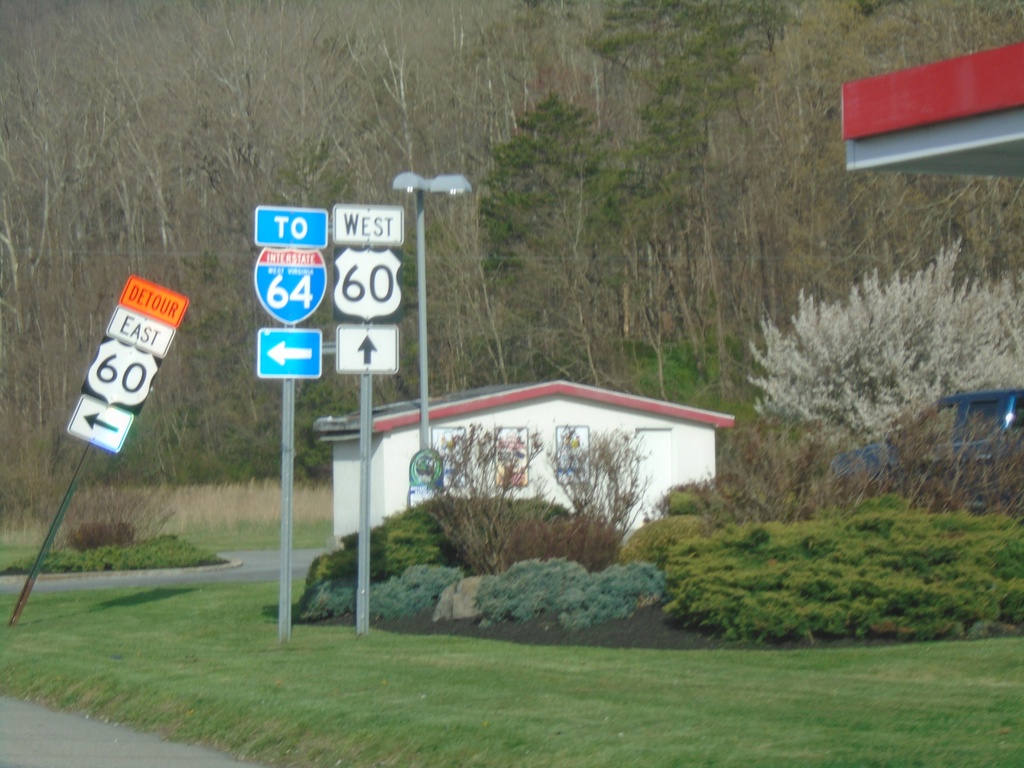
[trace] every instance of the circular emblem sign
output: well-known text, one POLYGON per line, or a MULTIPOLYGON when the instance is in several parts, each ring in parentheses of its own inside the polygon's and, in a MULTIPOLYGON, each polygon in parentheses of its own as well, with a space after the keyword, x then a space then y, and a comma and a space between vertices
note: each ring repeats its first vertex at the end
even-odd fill
POLYGON ((433 449, 425 449, 416 453, 413 457, 410 464, 410 485, 421 487, 440 487, 443 470, 443 459, 440 453, 433 449))

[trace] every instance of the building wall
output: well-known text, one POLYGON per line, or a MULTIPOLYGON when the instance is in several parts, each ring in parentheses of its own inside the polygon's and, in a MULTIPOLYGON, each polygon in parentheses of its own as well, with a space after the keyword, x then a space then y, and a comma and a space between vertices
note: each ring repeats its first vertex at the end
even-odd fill
MULTIPOLYGON (((539 487, 555 502, 566 505, 568 501, 555 478, 547 456, 555 443, 556 428, 564 426, 589 427, 590 434, 623 429, 633 433, 639 430, 644 450, 650 454, 647 463, 652 482, 637 520, 639 525, 645 512, 653 508, 669 488, 681 483, 713 477, 715 472, 715 429, 709 425, 675 420, 644 412, 575 399, 558 397, 521 403, 460 417, 431 421, 432 442, 438 430, 478 424, 487 429, 524 427, 541 438, 545 449, 530 467, 529 485, 523 492, 532 496, 539 487)), ((413 425, 374 435, 371 468, 371 526, 379 525, 385 517, 407 508, 409 488, 409 463, 419 448, 419 422, 413 425)), ((358 439, 335 442, 333 454, 334 490, 334 536, 343 536, 359 530, 360 461, 358 439)))

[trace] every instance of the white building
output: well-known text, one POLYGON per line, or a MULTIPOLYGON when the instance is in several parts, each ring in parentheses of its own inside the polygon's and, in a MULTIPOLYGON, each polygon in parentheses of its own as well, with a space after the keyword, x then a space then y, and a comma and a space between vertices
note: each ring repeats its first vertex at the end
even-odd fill
MULTIPOLYGON (((539 435, 545 448, 529 467, 524 492, 531 496, 530 484, 556 503, 568 505, 548 458, 548 449, 565 435, 568 427, 585 440, 591 434, 621 430, 639 437, 649 485, 638 520, 654 507, 672 486, 715 476, 715 429, 733 427, 734 416, 563 381, 495 387, 439 399, 429 406, 431 444, 442 452, 445 440, 474 424, 522 438, 539 435)), ((405 509, 410 502, 410 462, 419 449, 420 414, 417 400, 374 409, 371 455, 371 526, 379 525, 386 516, 405 509)), ((313 426, 321 439, 333 444, 333 496, 334 536, 339 537, 358 531, 361 472, 359 441, 359 413, 343 417, 320 417, 313 426)))

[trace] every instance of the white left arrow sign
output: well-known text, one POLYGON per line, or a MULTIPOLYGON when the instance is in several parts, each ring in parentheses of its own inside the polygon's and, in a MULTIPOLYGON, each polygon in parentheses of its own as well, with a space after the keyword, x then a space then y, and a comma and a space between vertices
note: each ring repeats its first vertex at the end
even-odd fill
POLYGON ((313 350, 310 348, 288 347, 285 341, 282 341, 268 350, 267 355, 279 365, 283 366, 289 361, 296 360, 308 360, 312 358, 313 350))
POLYGON ((133 420, 133 416, 130 412, 110 406, 100 400, 87 396, 82 396, 79 400, 68 428, 69 433, 113 453, 119 453, 133 420))
POLYGON ((322 352, 322 335, 319 329, 278 328, 274 329, 265 328, 259 331, 257 337, 257 373, 260 378, 319 378, 321 374, 322 352))

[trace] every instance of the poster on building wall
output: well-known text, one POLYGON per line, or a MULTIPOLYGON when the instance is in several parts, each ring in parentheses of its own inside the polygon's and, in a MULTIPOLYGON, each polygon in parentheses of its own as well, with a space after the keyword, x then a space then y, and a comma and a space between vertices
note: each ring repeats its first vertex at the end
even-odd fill
POLYGON ((462 452, 465 445, 466 430, 463 426, 453 428, 431 428, 432 445, 442 459, 443 467, 442 487, 452 487, 454 483, 459 485, 463 484, 465 479, 460 477, 465 470, 462 452), (461 482, 455 478, 461 478, 461 482))
POLYGON ((497 469, 496 480, 498 487, 526 487, 528 483, 528 429, 524 427, 518 427, 510 428, 498 428, 496 457, 497 469))
POLYGON ((582 480, 585 475, 585 467, 590 441, 590 432, 589 427, 581 426, 562 426, 556 427, 557 465, 556 475, 558 482, 564 484, 576 481, 582 480))

